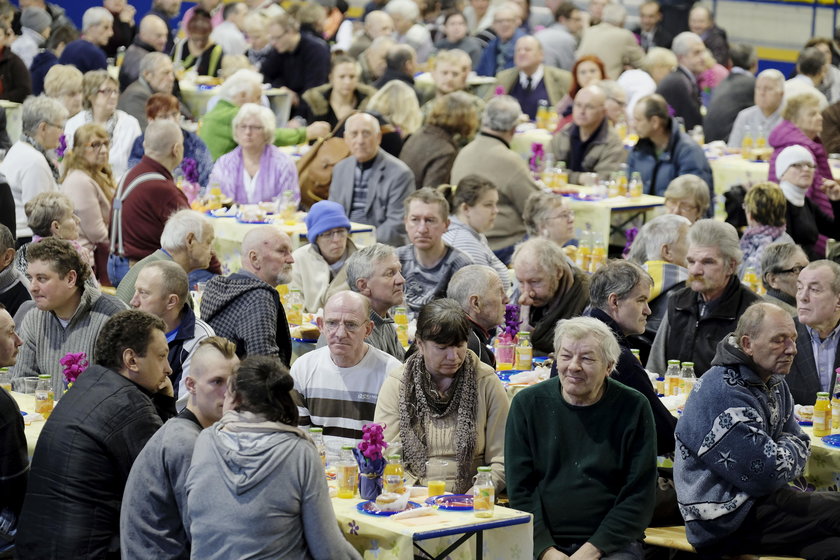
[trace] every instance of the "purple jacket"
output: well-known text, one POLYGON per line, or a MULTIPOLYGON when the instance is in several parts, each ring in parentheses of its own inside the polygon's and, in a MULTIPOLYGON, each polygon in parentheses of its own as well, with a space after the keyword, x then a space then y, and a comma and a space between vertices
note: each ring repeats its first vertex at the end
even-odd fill
POLYGON ((259 170, 256 180, 256 187, 253 195, 249 196, 246 190, 243 177, 244 163, 242 148, 238 147, 218 159, 215 164, 209 180, 209 187, 219 186, 223 194, 232 198, 239 204, 252 204, 269 201, 287 191, 293 194, 292 199, 296 202, 300 202, 300 196, 297 170, 291 159, 278 148, 270 144, 265 147, 261 156, 259 170))

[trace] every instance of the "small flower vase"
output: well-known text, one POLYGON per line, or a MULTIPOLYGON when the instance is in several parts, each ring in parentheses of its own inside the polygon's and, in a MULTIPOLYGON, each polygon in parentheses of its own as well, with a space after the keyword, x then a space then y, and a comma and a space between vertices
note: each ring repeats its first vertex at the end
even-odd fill
POLYGON ((382 478, 382 472, 361 473, 359 477, 359 494, 361 499, 366 500, 375 500, 382 492, 383 483, 382 478))

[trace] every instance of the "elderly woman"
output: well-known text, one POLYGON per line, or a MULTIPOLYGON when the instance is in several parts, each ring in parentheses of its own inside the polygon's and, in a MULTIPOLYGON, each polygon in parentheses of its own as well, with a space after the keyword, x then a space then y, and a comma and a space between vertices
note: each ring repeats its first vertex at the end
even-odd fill
POLYGON ((55 65, 47 71, 44 81, 44 94, 61 102, 68 111, 68 118, 76 115, 82 110, 83 94, 83 74, 75 66, 69 65, 55 65))
POLYGON ((431 459, 442 459, 448 461, 448 471, 445 476, 447 492, 464 493, 470 489, 477 466, 491 466, 493 481, 497 492, 505 487, 504 452, 504 434, 509 404, 503 388, 494 371, 466 348, 471 329, 467 315, 454 300, 440 299, 427 304, 418 315, 416 337, 417 351, 406 360, 404 367, 390 372, 381 388, 374 416, 376 422, 385 423, 385 440, 402 443, 406 477, 409 484, 426 485, 426 462, 431 459))
POLYGON ((40 192, 56 190, 59 170, 56 164, 47 156, 47 151, 56 149, 63 132, 68 113, 66 108, 57 100, 45 97, 30 97, 23 104, 21 113, 22 133, 19 139, 9 150, 0 166, 0 171, 10 186, 14 200, 18 243, 29 241, 33 233, 28 225, 23 205, 40 192))
MULTIPOLYGON (((543 237, 556 243, 559 247, 563 247, 575 237, 575 214, 564 197, 551 193, 539 191, 530 195, 526 202, 523 218, 529 237, 543 237)), ((573 260, 567 257, 568 263, 574 264, 573 260)))
MULTIPOLYGON (((196 134, 181 127, 184 138, 184 159, 173 172, 174 176, 184 176, 184 164, 192 159, 196 163, 198 176, 198 184, 202 187, 207 187, 214 162, 209 150, 203 140, 196 134)), ((180 108, 179 100, 171 94, 156 93, 149 97, 146 103, 146 111, 147 122, 152 122, 157 119, 170 120, 177 123, 181 122, 180 108)), ((128 162, 129 168, 137 164, 144 155, 143 143, 144 135, 140 135, 134 142, 128 162)))
POLYGON ((328 83, 308 90, 303 93, 300 110, 308 122, 319 120, 326 121, 331 127, 335 127, 339 122, 354 112, 365 108, 370 97, 378 91, 373 87, 359 82, 360 68, 355 59, 347 55, 340 54, 333 57, 328 83))
POLYGON ((115 181, 108 160, 109 138, 106 130, 98 124, 88 123, 76 130, 73 149, 66 154, 63 163, 62 191, 68 196, 80 221, 79 244, 97 257, 95 271, 100 282, 107 281, 107 257, 110 250, 109 241, 109 225, 111 205, 116 188, 115 181))
POLYGON ((300 202, 300 195, 297 171, 291 159, 271 142, 275 137, 275 116, 271 110, 253 103, 246 103, 240 109, 232 123, 237 148, 219 158, 214 165, 209 184, 211 188, 218 185, 224 195, 230 197, 238 204, 251 204, 269 201, 287 193, 296 204, 300 202))
POLYGON ((783 192, 776 183, 765 182, 754 185, 747 193, 744 201, 744 205, 748 226, 744 232, 740 241, 740 247, 743 252, 743 259, 737 275, 742 279, 747 268, 753 268, 758 277, 762 276, 761 260, 763 252, 766 246, 774 242, 787 243, 793 243, 793 239, 786 233, 785 222, 785 216, 787 203, 783 192))
POLYGON ((633 120, 633 109, 637 101, 647 95, 655 93, 658 83, 679 66, 675 55, 671 50, 661 47, 651 47, 646 54, 639 69, 631 69, 624 72, 617 78, 617 83, 623 87, 629 99, 626 109, 628 120, 633 120))
POLYGON ((478 114, 471 95, 464 92, 458 91, 436 98, 433 102, 433 106, 425 124, 404 143, 399 157, 413 171, 417 188, 428 187, 434 188, 449 182, 453 163, 459 151, 457 138, 468 139, 473 136, 478 126, 478 114))
POLYGON ((440 188, 454 212, 450 217, 449 229, 443 234, 444 243, 452 247, 456 247, 468 255, 474 264, 487 265, 494 269, 500 278, 505 293, 511 294, 511 280, 509 270, 490 249, 484 233, 493 226, 498 210, 497 206, 499 195, 494 184, 475 174, 465 176, 456 186, 443 184, 440 188))
POLYGON ((398 80, 391 80, 368 100, 367 111, 378 112, 391 124, 395 127, 403 140, 415 132, 422 124, 423 119, 415 91, 407 84, 398 80))
MULTIPOLYGON (((834 184, 825 149, 820 138, 823 127, 823 120, 820 110, 820 100, 814 95, 806 93, 787 98, 782 113, 782 120, 769 135, 768 142, 774 149, 770 162, 769 180, 778 183, 781 178, 776 170, 775 160, 786 147, 796 145, 803 146, 811 152, 816 166, 815 171, 812 175, 812 182, 806 194, 826 216, 833 218, 834 212, 831 204, 823 190, 824 180, 834 184)), ((816 250, 824 254, 827 238, 821 234, 816 244, 816 250)))
POLYGON ((99 124, 105 128, 110 138, 109 162, 115 177, 121 177, 128 168, 128 157, 135 139, 141 134, 141 128, 136 118, 117 108, 119 93, 119 83, 104 70, 96 70, 85 74, 83 82, 83 110, 68 120, 64 130, 67 147, 72 149, 72 142, 76 129, 84 124, 92 122, 99 124))
POLYGON ((710 206, 710 200, 709 187, 705 181, 696 175, 688 174, 676 178, 670 182, 664 194, 665 200, 665 208, 668 213, 684 216, 693 223, 705 216, 710 206))
POLYGON ((278 558, 303 558, 339 560, 360 559, 359 555, 343 537, 336 522, 318 450, 306 433, 298 428, 298 410, 291 393, 295 382, 278 359, 262 356, 250 356, 243 361, 229 382, 221 420, 203 432, 196 441, 191 470, 186 481, 186 503, 189 511, 188 528, 193 540, 192 552, 197 557, 209 560, 263 556, 278 558))
POLYGON ((334 293, 347 289, 347 281, 346 266, 348 257, 356 252, 357 248, 349 236, 351 224, 340 204, 332 201, 323 200, 313 204, 305 218, 309 243, 300 247, 293 252, 294 263, 290 288, 301 290, 304 300, 304 308, 307 313, 316 313, 334 293))
POLYGON ((768 244, 762 253, 761 264, 761 279, 766 292, 764 299, 781 307, 787 311, 795 318, 797 317, 796 300, 797 283, 800 272, 809 264, 809 260, 803 249, 794 243, 786 242, 768 244))

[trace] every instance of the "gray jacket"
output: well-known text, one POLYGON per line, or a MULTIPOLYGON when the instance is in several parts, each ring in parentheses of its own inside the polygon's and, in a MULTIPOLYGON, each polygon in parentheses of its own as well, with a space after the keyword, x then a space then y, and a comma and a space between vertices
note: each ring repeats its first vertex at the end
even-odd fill
MULTIPOLYGON (((621 164, 626 161, 627 155, 621 140, 610 126, 606 116, 588 147, 582 162, 583 172, 595 172, 601 174, 614 172, 619 170, 621 164)), ((554 156, 556 161, 565 161, 568 167, 571 150, 571 134, 578 126, 573 123, 569 123, 553 137, 550 143, 550 149, 554 156)), ((569 171, 569 182, 573 184, 580 184, 579 179, 580 171, 569 171)))

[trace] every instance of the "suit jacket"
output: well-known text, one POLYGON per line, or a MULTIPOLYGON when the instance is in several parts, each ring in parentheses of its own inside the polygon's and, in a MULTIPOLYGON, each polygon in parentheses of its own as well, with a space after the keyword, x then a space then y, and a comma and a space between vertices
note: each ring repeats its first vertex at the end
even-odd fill
POLYGON ((632 32, 637 36, 640 45, 646 53, 651 47, 660 47, 670 49, 673 41, 674 35, 661 25, 658 25, 654 32, 652 44, 647 43, 645 38, 642 34, 641 28, 637 26, 632 32))
POLYGON ((704 124, 700 109, 701 105, 700 94, 696 81, 684 67, 679 66, 658 84, 656 92, 663 96, 678 117, 683 119, 686 131, 692 130, 694 126, 704 124))
MULTIPOLYGON (((545 65, 543 66, 544 72, 543 79, 549 99, 550 106, 554 106, 569 92, 572 77, 570 72, 565 70, 545 65)), ((509 94, 511 90, 516 84, 519 78, 519 71, 516 67, 501 71, 496 76, 496 82, 495 86, 500 86, 504 88, 504 93, 509 94)), ((495 87, 488 89, 488 93, 485 98, 489 100, 495 95, 495 87)))
MULTIPOLYGON (((790 371, 786 378, 787 383, 796 404, 807 405, 815 404, 817 392, 822 391, 820 380, 813 352, 810 335, 807 329, 796 317, 794 321, 797 332, 797 338, 796 342, 797 352, 790 371)), ((829 391, 835 390, 833 386, 835 377, 834 370, 840 366, 840 350, 835 355, 830 378, 831 379, 829 391)))
MULTIPOLYGON (((144 132, 147 125, 145 106, 149 98, 154 92, 149 84, 141 77, 129 85, 119 96, 118 109, 122 110, 137 119, 143 132, 144 132)), ((192 114, 181 99, 178 92, 173 92, 174 95, 179 98, 179 105, 181 114, 188 118, 192 118, 192 114)))
POLYGON ((631 31, 606 23, 602 23, 588 28, 584 31, 577 53, 577 58, 586 55, 596 55, 603 61, 609 78, 613 80, 617 79, 622 72, 626 62, 636 68, 641 67, 644 52, 638 44, 636 38, 631 31))
POLYGON ((754 99, 755 77, 751 74, 737 72, 731 74, 714 89, 704 122, 704 135, 707 142, 717 140, 727 141, 736 117, 740 111, 753 105, 754 99))
MULTIPOLYGON (((403 219, 404 212, 403 201, 416 188, 414 174, 406 164, 381 149, 375 157, 368 186, 365 223, 376 227, 376 235, 377 241, 397 247, 407 243, 403 219)), ((341 161, 334 166, 329 199, 342 205, 346 214, 350 215, 353 199, 354 170, 358 160, 351 156, 341 161)))

